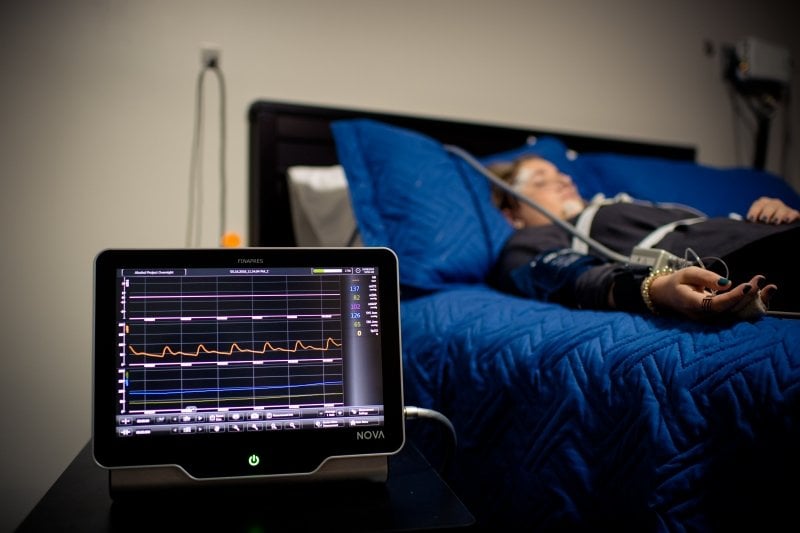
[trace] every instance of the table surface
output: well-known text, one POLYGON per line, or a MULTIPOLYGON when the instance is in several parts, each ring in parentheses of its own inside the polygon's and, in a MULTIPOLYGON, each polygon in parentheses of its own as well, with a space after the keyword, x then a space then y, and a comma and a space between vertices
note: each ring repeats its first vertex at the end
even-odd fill
POLYGON ((398 453, 389 458, 389 474, 386 483, 333 481, 292 486, 279 484, 197 491, 182 494, 166 491, 151 493, 140 499, 112 500, 109 494, 108 472, 93 461, 90 442, 84 447, 22 523, 17 531, 117 531, 177 528, 184 531, 193 529, 254 532, 326 528, 330 530, 361 531, 437 530, 468 527, 474 524, 473 516, 415 447, 410 442, 398 453))

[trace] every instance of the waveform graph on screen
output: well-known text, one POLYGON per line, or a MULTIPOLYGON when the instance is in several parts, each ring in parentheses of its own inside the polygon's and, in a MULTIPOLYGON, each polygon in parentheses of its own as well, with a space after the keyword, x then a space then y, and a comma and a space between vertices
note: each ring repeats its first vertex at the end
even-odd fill
POLYGON ((339 278, 331 276, 275 275, 166 275, 125 277, 121 295, 120 356, 123 360, 123 410, 130 412, 217 411, 223 409, 335 406, 343 404, 342 305, 339 278))

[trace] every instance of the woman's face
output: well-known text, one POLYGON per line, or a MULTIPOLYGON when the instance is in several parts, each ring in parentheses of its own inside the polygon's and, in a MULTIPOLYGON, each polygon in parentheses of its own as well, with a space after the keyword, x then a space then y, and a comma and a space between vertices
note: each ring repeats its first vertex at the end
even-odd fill
MULTIPOLYGON (((517 174, 512 185, 517 190, 557 216, 564 220, 574 217, 584 208, 585 203, 569 176, 561 172, 549 161, 539 158, 532 158, 521 163, 517 174)), ((519 201, 517 206, 509 213, 513 223, 516 227, 525 226, 534 226, 552 223, 549 218, 537 210, 519 201)))

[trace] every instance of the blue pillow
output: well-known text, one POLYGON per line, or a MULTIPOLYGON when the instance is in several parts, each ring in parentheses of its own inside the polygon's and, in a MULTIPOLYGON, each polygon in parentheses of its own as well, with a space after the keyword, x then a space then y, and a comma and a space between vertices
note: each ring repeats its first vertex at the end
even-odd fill
POLYGON ((368 246, 386 246, 394 250, 399 259, 401 285, 428 293, 455 284, 483 282, 512 230, 501 214, 493 205, 488 181, 459 158, 447 152, 439 142, 420 133, 369 119, 334 121, 332 128, 339 160, 347 178, 354 212, 364 244, 368 246))
POLYGON ((752 202, 761 196, 779 198, 789 205, 800 209, 800 195, 781 178, 768 172, 747 168, 719 168, 686 161, 678 161, 659 158, 598 153, 581 155, 576 161, 577 173, 582 181, 602 183, 602 192, 608 196, 621 192, 626 192, 635 198, 657 202, 670 202, 688 205, 700 210, 709 216, 727 216, 734 212, 744 217, 752 202))

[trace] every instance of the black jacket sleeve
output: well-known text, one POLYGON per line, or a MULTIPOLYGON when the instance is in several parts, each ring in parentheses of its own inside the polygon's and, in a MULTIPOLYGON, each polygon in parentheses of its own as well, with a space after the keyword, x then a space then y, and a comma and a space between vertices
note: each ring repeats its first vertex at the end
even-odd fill
POLYGON ((514 235, 505 246, 493 274, 494 285, 501 290, 511 293, 544 301, 556 302, 569 307, 587 309, 609 309, 608 298, 612 286, 616 309, 639 312, 647 311, 640 294, 641 283, 649 271, 647 267, 628 265, 609 261, 599 256, 582 254, 571 249, 568 242, 558 240, 558 235, 527 230, 540 228, 529 228, 514 235), (540 243, 558 245, 544 250, 540 249, 540 243))

